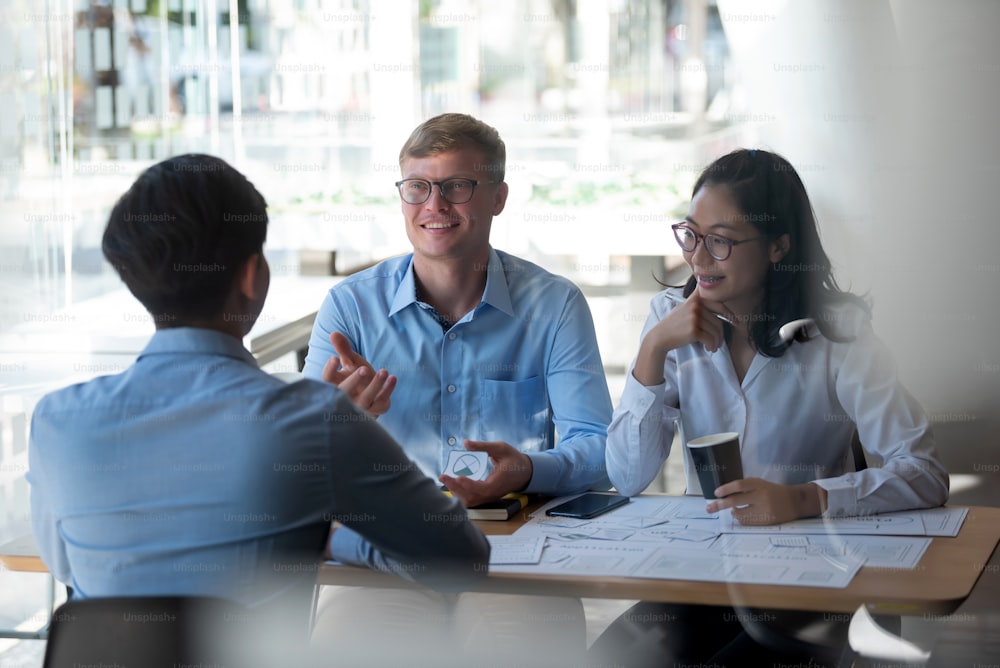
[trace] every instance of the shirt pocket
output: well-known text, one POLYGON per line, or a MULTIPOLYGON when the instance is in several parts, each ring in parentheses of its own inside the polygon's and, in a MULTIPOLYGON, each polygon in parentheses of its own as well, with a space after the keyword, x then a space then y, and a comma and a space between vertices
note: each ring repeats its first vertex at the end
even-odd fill
POLYGON ((488 441, 504 441, 523 452, 538 452, 550 447, 548 436, 550 432, 551 412, 542 377, 535 377, 514 381, 483 379, 481 390, 480 421, 480 439, 488 441))

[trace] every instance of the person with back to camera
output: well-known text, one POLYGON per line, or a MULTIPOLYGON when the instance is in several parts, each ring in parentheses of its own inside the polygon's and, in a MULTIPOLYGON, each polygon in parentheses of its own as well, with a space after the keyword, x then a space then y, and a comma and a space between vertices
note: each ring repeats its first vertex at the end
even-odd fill
MULTIPOLYGON (((889 352, 873 333, 869 302, 838 287, 820 240, 810 201, 799 175, 783 157, 767 151, 739 149, 714 161, 697 178, 687 218, 671 227, 692 275, 683 288, 668 288, 653 297, 637 354, 609 428, 606 456, 610 479, 621 494, 638 495, 654 479, 670 452, 676 419, 688 439, 721 432, 738 432, 744 478, 720 486, 706 508, 710 513, 728 509, 744 524, 772 525, 800 518, 847 516, 939 506, 948 499, 948 476, 937 455, 931 428, 924 411, 898 380, 889 352), (855 429, 865 450, 882 463, 879 468, 854 469, 851 444, 855 429), (798 319, 810 319, 787 344, 778 333, 782 325, 798 319)), ((752 656, 778 657, 749 638, 731 607, 665 605, 639 602, 612 625, 592 647, 594 658, 634 665, 670 665, 670 661, 749 665, 752 656)), ((702 493, 687 448, 683 452, 688 494, 702 493)))
POLYGON ((345 393, 325 383, 306 379, 291 385, 261 370, 242 342, 261 313, 271 278, 263 251, 268 221, 264 199, 244 176, 218 157, 185 154, 159 163, 144 171, 113 208, 103 239, 103 253, 150 315, 157 329, 136 361, 123 373, 99 377, 46 395, 33 412, 29 452, 32 522, 41 557, 55 578, 71 586, 73 599, 119 596, 212 596, 238 602, 269 623, 259 647, 250 633, 239 642, 267 652, 253 658, 256 665, 302 664, 292 655, 307 639, 316 571, 332 533, 349 528, 361 544, 354 565, 371 567, 445 590, 462 590, 485 576, 490 546, 456 499, 446 499, 375 421, 358 409, 345 393))

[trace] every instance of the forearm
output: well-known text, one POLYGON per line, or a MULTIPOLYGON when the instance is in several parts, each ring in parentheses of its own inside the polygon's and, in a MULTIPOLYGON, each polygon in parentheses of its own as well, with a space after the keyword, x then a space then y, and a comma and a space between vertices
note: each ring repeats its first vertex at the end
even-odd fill
POLYGON ((444 545, 439 543, 434 546, 439 551, 447 550, 449 543, 454 551, 452 555, 428 554, 417 555, 407 553, 398 557, 378 548, 353 529, 341 525, 331 532, 325 557, 347 565, 368 568, 441 589, 461 588, 470 581, 485 576, 488 571, 488 545, 478 531, 459 531, 467 535, 460 536, 458 541, 446 541, 444 545), (471 553, 467 547, 474 547, 471 553))
POLYGON ((388 434, 373 421, 345 421, 337 427, 345 433, 336 434, 334 442, 339 444, 337 461, 333 462, 334 490, 338 497, 334 505, 333 518, 344 524, 333 532, 329 550, 334 558, 356 565, 365 565, 437 587, 461 587, 462 583, 485 575, 488 561, 489 545, 482 533, 470 522, 460 503, 446 496, 407 458, 388 434))
POLYGON ((632 371, 632 375, 641 385, 649 387, 659 385, 664 382, 664 368, 666 356, 668 351, 657 339, 653 329, 642 341, 632 371))
POLYGON ((819 485, 812 483, 805 483, 803 484, 793 485, 791 489, 798 518, 807 518, 820 516, 826 512, 827 504, 827 491, 819 485))
POLYGON ((612 483, 621 494, 631 496, 641 493, 654 479, 669 454, 673 438, 673 421, 679 418, 679 410, 672 408, 664 408, 664 387, 662 383, 652 387, 643 387, 635 377, 628 379, 620 402, 614 413, 608 432, 606 462, 609 477, 612 483))
POLYGON ((905 462, 896 461, 882 468, 871 468, 828 479, 816 480, 815 484, 822 487, 827 494, 825 513, 830 516, 847 516, 933 507, 939 506, 947 501, 949 487, 947 474, 937 461, 909 460, 905 462))

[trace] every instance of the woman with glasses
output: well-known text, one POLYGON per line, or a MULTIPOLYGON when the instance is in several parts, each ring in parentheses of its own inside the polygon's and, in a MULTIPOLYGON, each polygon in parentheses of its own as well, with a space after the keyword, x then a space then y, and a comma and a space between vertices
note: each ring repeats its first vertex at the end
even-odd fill
MULTIPOLYGON (((948 477, 936 454, 930 426, 923 410, 899 383, 887 349, 872 332, 868 302, 839 288, 821 244, 811 204, 798 174, 784 158, 763 150, 737 150, 716 160, 697 178, 687 218, 671 227, 692 274, 683 288, 669 288, 655 296, 623 394, 609 427, 606 455, 609 477, 622 495, 638 495, 657 475, 671 449, 676 422, 687 439, 722 432, 739 432, 744 478, 718 487, 707 511, 729 510, 744 524, 769 525, 805 517, 855 515, 938 506, 948 498, 948 477), (855 429, 865 450, 883 465, 856 472, 850 446, 855 429), (791 338, 779 334, 783 324, 806 319, 791 338)), ((760 649, 746 637, 733 608, 641 604, 618 620, 594 647, 626 665, 670 665, 670 661, 709 662, 760 649), (666 657, 649 653, 649 643, 659 647, 666 657), (654 620, 643 627, 627 620, 654 620)), ((702 494, 687 448, 683 454, 688 494, 702 494)))

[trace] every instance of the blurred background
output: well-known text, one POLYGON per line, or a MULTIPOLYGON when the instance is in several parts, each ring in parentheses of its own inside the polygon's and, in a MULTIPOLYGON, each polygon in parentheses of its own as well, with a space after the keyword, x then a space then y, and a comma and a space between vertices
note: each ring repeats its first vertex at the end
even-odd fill
MULTIPOLYGON (((789 157, 807 185, 840 283, 875 299, 875 328, 894 350, 902 378, 932 416, 957 492, 987 492, 1000 481, 996 410, 1000 403, 998 165, 1000 134, 993 128, 1000 99, 1000 4, 991 0, 514 0, 418 0, 379 3, 373 0, 1 0, 0 26, 0 542, 22 531, 28 519, 26 447, 31 408, 42 393, 69 382, 125 368, 135 353, 96 345, 101 335, 152 332, 151 324, 120 306, 121 283, 100 254, 100 239, 110 207, 143 169, 168 156, 194 151, 218 154, 246 173, 268 200, 271 223, 266 251, 276 277, 339 275, 409 249, 397 204, 398 150, 415 124, 444 110, 471 113, 497 128, 507 144, 510 200, 493 227, 493 246, 528 258, 581 284, 591 303, 614 401, 659 277, 680 281, 685 276, 668 224, 686 213, 692 182, 707 162, 738 145, 768 148, 789 157)), ((38 610, 34 581, 0 572, 0 612, 16 623, 38 610)))

